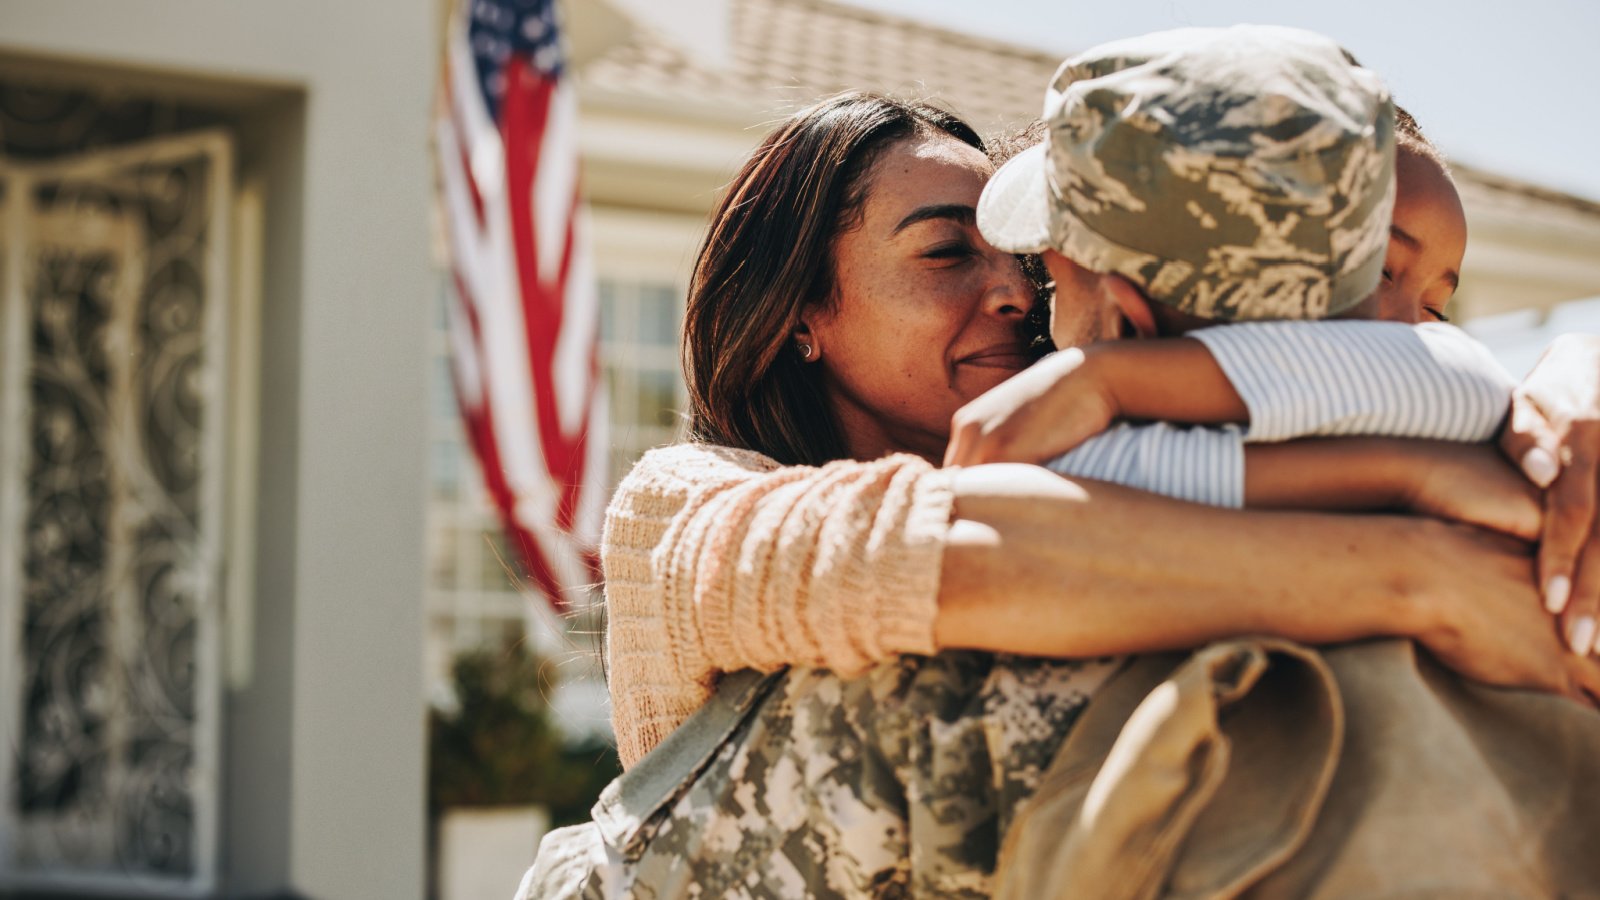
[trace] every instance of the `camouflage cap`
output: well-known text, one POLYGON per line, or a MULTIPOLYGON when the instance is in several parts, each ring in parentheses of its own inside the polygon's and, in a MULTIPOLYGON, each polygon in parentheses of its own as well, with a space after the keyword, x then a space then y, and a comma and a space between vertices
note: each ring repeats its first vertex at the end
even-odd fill
POLYGON ((1239 26, 1225 29, 1181 29, 1105 44, 1067 60, 1056 73, 1045 102, 1046 141, 1008 162, 985 188, 978 209, 978 227, 995 247, 1018 253, 1055 249, 1088 269, 1123 275, 1153 299, 1201 317, 1229 320, 1320 318, 1347 310, 1369 295, 1379 283, 1394 199, 1394 117, 1392 100, 1381 80, 1326 37, 1287 27, 1239 26))

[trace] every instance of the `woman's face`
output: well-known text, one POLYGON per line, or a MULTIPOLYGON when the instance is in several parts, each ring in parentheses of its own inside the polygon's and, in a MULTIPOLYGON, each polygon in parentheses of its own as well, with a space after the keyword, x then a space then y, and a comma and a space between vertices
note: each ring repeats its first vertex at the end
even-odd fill
POLYGON ((1401 146, 1396 155, 1396 200, 1382 280, 1378 289, 1376 314, 1379 319, 1412 323, 1446 318, 1444 310, 1456 289, 1467 240, 1467 226, 1460 198, 1449 176, 1437 161, 1401 146))
POLYGON ((867 174, 859 224, 835 238, 836 297, 806 310, 796 340, 814 346, 813 363, 822 367, 823 382, 853 458, 874 458, 886 452, 908 451, 936 460, 942 456, 954 411, 1031 363, 1022 326, 1033 294, 1016 258, 986 245, 975 226, 975 208, 982 187, 993 171, 983 153, 946 135, 907 138, 887 149, 867 174))

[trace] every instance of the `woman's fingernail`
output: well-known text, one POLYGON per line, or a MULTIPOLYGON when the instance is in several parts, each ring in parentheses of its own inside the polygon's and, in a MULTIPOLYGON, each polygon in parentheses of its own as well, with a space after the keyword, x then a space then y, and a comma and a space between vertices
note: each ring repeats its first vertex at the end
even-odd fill
POLYGON ((1571 589, 1571 582, 1568 576, 1558 575, 1550 578, 1546 584, 1545 593, 1545 604, 1548 611, 1553 614, 1560 614, 1565 608, 1569 600, 1571 589))
POLYGON ((1541 447, 1536 446, 1528 451, 1522 459, 1522 467, 1524 472, 1529 479, 1541 488, 1548 488, 1559 474, 1559 467, 1555 458, 1547 451, 1541 447))
POLYGON ((1569 633, 1569 644, 1573 652, 1580 656, 1587 656, 1593 649, 1596 631, 1596 621, 1594 617, 1585 615, 1578 618, 1573 624, 1569 633))

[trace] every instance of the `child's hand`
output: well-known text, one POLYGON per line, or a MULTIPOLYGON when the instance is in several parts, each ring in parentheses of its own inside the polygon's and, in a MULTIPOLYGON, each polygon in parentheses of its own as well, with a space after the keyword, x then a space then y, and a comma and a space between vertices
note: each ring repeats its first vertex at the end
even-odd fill
POLYGON ((1097 367, 1082 350, 1074 348, 1055 353, 963 406, 953 417, 951 437, 944 460, 944 465, 973 465, 998 462, 1039 463, 1064 453, 1104 430, 1120 415, 1116 398, 1097 367))
POLYGON ((1492 446, 1429 441, 1396 441, 1409 459, 1403 469, 1400 502, 1417 514, 1479 527, 1530 542, 1538 541, 1543 525, 1543 493, 1526 479, 1492 446))

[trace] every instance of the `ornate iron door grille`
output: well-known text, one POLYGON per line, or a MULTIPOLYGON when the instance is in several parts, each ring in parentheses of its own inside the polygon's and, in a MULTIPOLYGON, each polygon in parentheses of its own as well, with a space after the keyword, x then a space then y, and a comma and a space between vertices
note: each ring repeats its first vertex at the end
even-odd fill
POLYGON ((226 281, 233 153, 227 135, 207 132, 39 164, 0 167, 0 745, 6 748, 0 818, 0 887, 38 887, 169 896, 206 893, 215 886, 219 778, 221 579, 228 338, 226 281))

